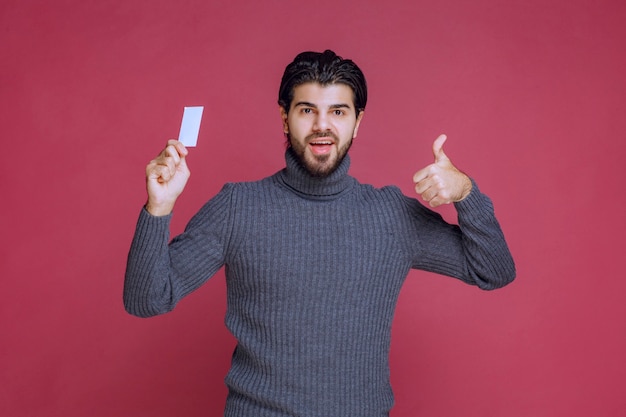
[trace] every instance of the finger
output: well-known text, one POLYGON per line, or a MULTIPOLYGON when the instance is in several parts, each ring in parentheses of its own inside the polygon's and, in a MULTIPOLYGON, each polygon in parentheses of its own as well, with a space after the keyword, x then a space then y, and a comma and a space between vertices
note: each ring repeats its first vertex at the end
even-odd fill
POLYGON ((167 143, 167 146, 173 146, 176 150, 178 154, 182 156, 186 156, 188 153, 188 151, 183 143, 179 141, 174 139, 170 139, 167 143))
POLYGON ((173 165, 178 165, 182 156, 184 156, 179 153, 179 151, 178 147, 174 144, 167 146, 163 153, 166 160, 170 160, 175 164, 173 165))
POLYGON ((435 207, 440 204, 439 199, 440 201, 436 188, 432 186, 428 186, 425 190, 418 190, 416 185, 416 190, 419 195, 424 202, 428 203, 431 207, 435 207))
POLYGON ((445 134, 441 134, 433 143, 433 152, 435 159, 435 163, 448 160, 448 158, 444 152, 443 149, 443 145, 447 139, 447 137, 445 134))
POLYGON ((415 189, 416 193, 422 197, 425 201, 429 201, 436 197, 439 193, 441 189, 441 185, 436 177, 429 177, 428 179, 415 184, 415 189))
POLYGON ((436 173, 430 171, 430 169, 426 169, 427 172, 425 177, 416 182, 415 183, 415 189, 416 193, 422 196, 422 198, 428 198, 428 194, 432 194, 431 198, 436 194, 439 187, 439 179, 436 173))
MULTIPOLYGON (((180 154, 176 141, 170 140, 167 146, 154 160, 150 162, 147 168, 147 172, 148 178, 156 179, 160 182, 167 182, 174 176, 181 161, 184 156, 180 154)), ((186 149, 184 149, 184 145, 179 145, 183 146, 182 150, 186 155, 186 149)))
POLYGON ((180 161, 178 165, 178 170, 182 172, 189 173, 189 169, 186 162, 186 156, 182 155, 184 156, 181 156, 180 161))
POLYGON ((429 186, 429 185, 424 182, 416 182, 414 186, 415 192, 423 198, 424 193, 428 190, 429 186))
POLYGON ((146 170, 148 180, 155 180, 160 183, 164 183, 169 181, 172 175, 170 169, 166 165, 158 164, 153 160, 148 166, 146 170))
POLYGON ((449 202, 444 199, 441 199, 437 197, 429 201, 429 205, 434 208, 444 204, 449 204, 449 202))
POLYGON ((417 184, 422 181, 428 177, 430 173, 429 171, 429 167, 426 167, 416 172, 413 177, 413 184, 417 184))
POLYGON ((146 177, 149 179, 156 179, 160 176, 157 170, 157 166, 156 160, 152 160, 146 167, 146 177))
POLYGON ((432 207, 436 207, 442 204, 446 203, 446 199, 441 196, 436 188, 437 187, 429 187, 427 190, 420 194, 422 200, 428 203, 432 207))
POLYGON ((172 177, 178 170, 185 171, 189 171, 186 162, 186 156, 188 155, 188 151, 183 143, 177 140, 168 140, 168 145, 167 150, 174 163, 173 165, 168 163, 172 177))

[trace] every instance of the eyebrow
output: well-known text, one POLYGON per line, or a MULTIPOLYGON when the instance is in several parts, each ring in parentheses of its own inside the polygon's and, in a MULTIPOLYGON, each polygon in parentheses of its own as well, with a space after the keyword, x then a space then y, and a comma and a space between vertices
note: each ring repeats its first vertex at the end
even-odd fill
MULTIPOLYGON (((303 106, 315 108, 319 107, 316 104, 304 101, 300 101, 300 102, 295 103, 294 107, 303 106)), ((351 108, 348 104, 342 103, 338 103, 340 104, 334 104, 329 106, 331 110, 332 109, 346 108, 350 109, 351 108)))

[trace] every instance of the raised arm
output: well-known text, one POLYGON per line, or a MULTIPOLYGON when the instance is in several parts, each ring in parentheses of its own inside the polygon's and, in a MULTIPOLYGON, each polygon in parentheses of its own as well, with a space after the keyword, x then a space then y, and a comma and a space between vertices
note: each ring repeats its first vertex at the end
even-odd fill
POLYGON ((157 315, 171 310, 182 295, 175 282, 172 278, 170 257, 168 244, 170 239, 169 228, 172 210, 178 197, 182 192, 190 175, 186 162, 187 151, 182 143, 170 139, 163 150, 146 167, 146 179, 147 201, 140 214, 128 257, 125 276, 123 299, 125 308, 129 313, 142 317, 157 315))
POLYGON ((429 244, 428 249, 424 252, 426 261, 420 260, 416 267, 456 277, 466 282, 487 290, 499 288, 511 282, 515 276, 515 265, 500 226, 495 216, 491 200, 479 191, 477 186, 469 177, 454 166, 443 150, 443 144, 447 138, 443 134, 433 142, 434 163, 418 171, 413 177, 416 192, 433 207, 454 202, 458 215, 459 226, 449 225, 437 228, 436 223, 443 224, 441 217, 431 212, 436 222, 430 222, 419 231, 429 244))

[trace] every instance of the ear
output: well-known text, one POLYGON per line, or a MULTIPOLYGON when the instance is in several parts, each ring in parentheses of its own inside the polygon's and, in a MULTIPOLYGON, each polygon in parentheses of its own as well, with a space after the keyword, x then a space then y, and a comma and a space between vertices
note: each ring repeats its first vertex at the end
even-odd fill
POLYGON ((355 126, 352 139, 356 138, 361 121, 364 115, 364 110, 360 111, 357 117, 355 126))
POLYGON ((280 115, 282 120, 283 126, 283 130, 285 134, 288 134, 289 132, 288 119, 288 112, 281 106, 279 106, 280 115))

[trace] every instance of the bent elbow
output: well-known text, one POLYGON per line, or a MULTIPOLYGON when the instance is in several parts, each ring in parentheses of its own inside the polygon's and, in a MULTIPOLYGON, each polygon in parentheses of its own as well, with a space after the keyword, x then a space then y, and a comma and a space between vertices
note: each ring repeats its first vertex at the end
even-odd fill
POLYGON ((124 308, 127 313, 133 316, 141 318, 148 318, 156 315, 159 313, 154 313, 144 306, 140 305, 139 303, 133 302, 124 298, 124 308))
POLYGON ((494 290, 505 287, 514 281, 516 277, 516 270, 514 265, 511 265, 511 267, 501 271, 499 273, 490 275, 488 278, 483 277, 475 280, 478 287, 482 290, 489 291, 494 290))
POLYGON ((130 315, 141 318, 148 318, 167 313, 173 309, 173 306, 157 305, 141 298, 131 297, 125 294, 123 298, 123 303, 125 311, 130 315))

